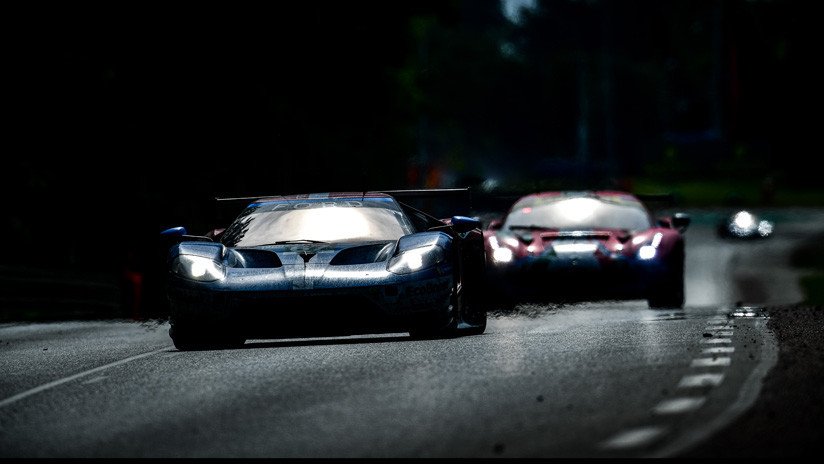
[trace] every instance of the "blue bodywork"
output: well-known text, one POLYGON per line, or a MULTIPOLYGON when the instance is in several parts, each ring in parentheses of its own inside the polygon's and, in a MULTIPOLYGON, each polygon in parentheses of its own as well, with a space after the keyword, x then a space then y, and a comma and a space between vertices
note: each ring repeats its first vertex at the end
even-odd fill
MULTIPOLYGON (((205 241, 182 241, 170 248, 168 258, 170 269, 167 287, 171 313, 172 337, 181 350, 194 346, 193 339, 211 346, 213 340, 240 341, 251 338, 326 336, 370 333, 403 332, 444 335, 468 328, 480 334, 485 326, 485 314, 478 315, 482 303, 474 294, 481 275, 476 268, 467 272, 465 263, 471 262, 483 266, 485 261, 480 231, 467 228, 467 217, 457 221, 463 233, 439 221, 427 230, 414 231, 395 240, 385 240, 320 243, 288 243, 245 247, 205 241), (403 253, 418 250, 435 250, 439 261, 416 270, 397 271, 390 266, 403 253), (215 268, 215 278, 203 277, 199 280, 176 270, 180 262, 195 260, 215 268), (466 317, 470 299, 474 302, 475 317, 466 317)), ((255 207, 267 203, 259 201, 249 205, 255 207)), ((384 201, 396 201, 389 196, 384 201)))

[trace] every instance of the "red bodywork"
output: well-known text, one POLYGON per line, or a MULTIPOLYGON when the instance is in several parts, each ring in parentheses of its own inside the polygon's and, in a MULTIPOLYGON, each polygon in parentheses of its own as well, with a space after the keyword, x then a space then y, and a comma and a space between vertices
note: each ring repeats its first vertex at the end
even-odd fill
POLYGON ((497 289, 498 295, 510 301, 539 299, 579 300, 648 298, 651 307, 681 307, 683 303, 684 231, 690 220, 684 216, 655 218, 638 198, 629 193, 616 191, 573 192, 568 191, 553 191, 533 194, 521 198, 511 208, 502 222, 495 221, 483 232, 491 287, 497 289), (563 216, 557 219, 546 211, 561 212, 555 216, 569 215, 571 219, 561 227, 543 226, 555 222, 565 223, 563 216), (549 207, 533 223, 529 222, 531 213, 543 207, 549 207), (594 211, 605 209, 603 220, 594 211), (576 228, 578 222, 587 226, 576 228))

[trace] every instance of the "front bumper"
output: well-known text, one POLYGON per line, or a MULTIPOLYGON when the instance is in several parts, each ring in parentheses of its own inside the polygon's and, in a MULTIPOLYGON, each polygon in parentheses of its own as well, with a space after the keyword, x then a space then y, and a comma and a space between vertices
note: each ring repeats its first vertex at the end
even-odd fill
POLYGON ((307 289, 303 280, 297 283, 270 277, 229 276, 224 282, 210 283, 195 282, 173 277, 168 291, 172 324, 180 323, 221 328, 241 334, 247 338, 270 338, 290 336, 324 336, 407 331, 427 318, 445 318, 448 314, 453 284, 452 275, 443 275, 433 270, 407 275, 377 274, 372 278, 363 279, 363 273, 348 277, 344 274, 307 289))
POLYGON ((577 301, 611 299, 637 299, 646 298, 650 290, 668 271, 668 266, 661 260, 642 260, 638 259, 597 257, 592 255, 575 256, 529 257, 517 259, 509 263, 489 263, 487 277, 489 289, 496 297, 510 301, 565 301, 570 300, 577 301))

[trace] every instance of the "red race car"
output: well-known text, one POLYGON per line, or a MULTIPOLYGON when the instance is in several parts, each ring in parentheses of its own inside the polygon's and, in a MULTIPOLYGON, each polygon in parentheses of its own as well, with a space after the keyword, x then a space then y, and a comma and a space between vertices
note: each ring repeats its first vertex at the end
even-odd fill
POLYGON ((516 201, 504 219, 492 221, 484 234, 490 291, 507 303, 541 300, 573 301, 615 299, 647 299, 650 308, 682 308, 684 303, 684 232, 691 221, 689 216, 682 213, 656 219, 640 199, 629 193, 617 191, 550 191, 527 195, 516 201))

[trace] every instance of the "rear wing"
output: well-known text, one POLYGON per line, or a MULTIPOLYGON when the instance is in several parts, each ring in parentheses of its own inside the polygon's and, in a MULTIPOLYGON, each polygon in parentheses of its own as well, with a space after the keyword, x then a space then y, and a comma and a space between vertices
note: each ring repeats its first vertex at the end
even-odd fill
POLYGON ((262 196, 242 197, 215 197, 214 212, 215 223, 221 227, 226 227, 231 222, 253 201, 264 198, 270 197, 272 195, 260 195, 262 196))
MULTIPOLYGON (((380 193, 392 196, 403 206, 411 209, 417 213, 426 215, 433 219, 440 218, 449 218, 455 215, 470 216, 473 209, 471 188, 412 189, 390 190, 374 190, 359 192, 363 194, 380 193)), ((215 197, 215 217, 218 224, 226 225, 233 220, 253 201, 268 198, 284 196, 284 194, 225 197, 215 197)))
POLYGON ((404 206, 409 207, 435 218, 450 218, 456 215, 471 216, 473 210, 472 193, 471 188, 433 189, 380 190, 370 193, 383 193, 391 196, 404 206))
POLYGON ((375 191, 371 193, 382 193, 392 196, 420 230, 426 230, 436 227, 444 226, 444 221, 456 215, 469 216, 472 209, 472 197, 470 188, 454 188, 452 189, 423 189, 389 190, 375 191))

